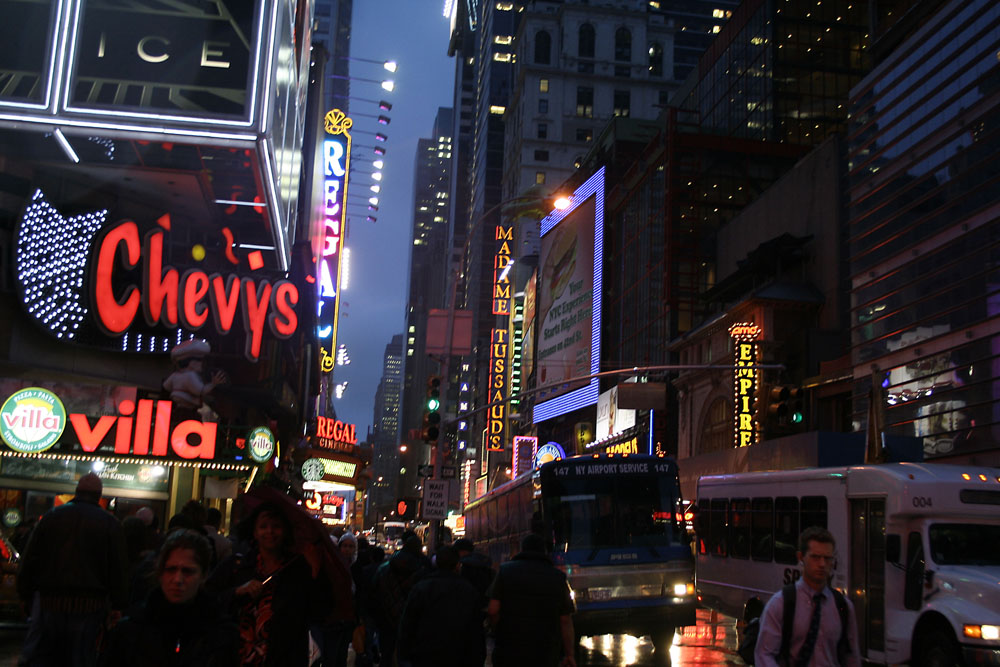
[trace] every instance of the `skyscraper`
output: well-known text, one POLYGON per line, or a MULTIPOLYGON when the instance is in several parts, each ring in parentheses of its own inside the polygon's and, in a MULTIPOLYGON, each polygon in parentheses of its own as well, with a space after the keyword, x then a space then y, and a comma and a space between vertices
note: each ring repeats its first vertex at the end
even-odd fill
POLYGON ((373 423, 371 438, 373 448, 372 461, 373 475, 368 495, 369 511, 377 515, 391 507, 395 501, 396 480, 399 472, 399 455, 398 451, 402 372, 403 364, 403 334, 396 334, 385 348, 383 360, 383 374, 375 393, 373 423))
POLYGON ((416 465, 425 462, 428 453, 421 444, 420 431, 427 377, 438 368, 425 354, 425 340, 428 310, 446 306, 445 287, 449 269, 448 250, 451 186, 453 112, 451 108, 439 108, 430 137, 419 139, 414 167, 413 220, 410 253, 409 279, 405 319, 406 325, 402 409, 402 439, 408 446, 402 457, 402 467, 407 471, 401 478, 400 495, 410 495, 417 485, 416 465))

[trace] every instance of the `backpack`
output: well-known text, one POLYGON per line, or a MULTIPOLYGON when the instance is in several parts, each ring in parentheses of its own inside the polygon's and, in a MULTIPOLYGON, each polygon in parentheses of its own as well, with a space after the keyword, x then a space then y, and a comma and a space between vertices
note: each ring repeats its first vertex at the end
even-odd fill
MULTIPOLYGON (((790 660, 789 649, 792 634, 796 601, 795 583, 791 583, 782 588, 783 606, 781 645, 778 657, 779 663, 788 664, 790 660)), ((838 663, 843 665, 850 652, 850 648, 847 631, 849 622, 849 613, 846 599, 838 590, 831 588, 836 606, 840 616, 841 624, 841 633, 837 646, 838 663)), ((739 655, 747 665, 754 665, 754 654, 760 627, 760 615, 749 621, 744 630, 744 634, 737 650, 739 655)))

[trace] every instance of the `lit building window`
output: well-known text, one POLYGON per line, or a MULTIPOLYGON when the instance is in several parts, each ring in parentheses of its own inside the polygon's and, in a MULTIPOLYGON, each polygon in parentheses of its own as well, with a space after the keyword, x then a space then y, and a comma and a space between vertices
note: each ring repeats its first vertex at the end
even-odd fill
POLYGON ((549 91, 549 79, 545 78, 541 78, 539 84, 539 92, 545 93, 549 91))
POLYGON ((490 105, 490 114, 501 115, 505 112, 505 107, 500 105, 490 105))
POLYGON ((510 45, 514 39, 510 36, 500 36, 498 35, 494 37, 494 43, 501 45, 510 45))
POLYGON ((540 171, 536 172, 535 183, 540 185, 545 184, 546 178, 546 173, 540 171))
POLYGON ((512 58, 511 53, 494 53, 493 60, 499 62, 507 62, 507 63, 511 62, 512 58))
POLYGON ((514 8, 514 2, 496 2, 496 9, 499 11, 512 11, 514 8))
POLYGON ((715 25, 712 29, 712 33, 719 33, 721 29, 721 26, 715 25))

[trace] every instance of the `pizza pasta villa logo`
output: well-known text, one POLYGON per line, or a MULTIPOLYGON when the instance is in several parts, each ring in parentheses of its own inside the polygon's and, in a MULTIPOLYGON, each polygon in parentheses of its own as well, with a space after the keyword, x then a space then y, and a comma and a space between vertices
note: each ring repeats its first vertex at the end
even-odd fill
POLYGON ((53 392, 37 387, 30 387, 21 390, 10 396, 0 409, 0 436, 12 450, 24 453, 37 453, 45 451, 54 445, 62 435, 66 422, 66 411, 60 399, 53 392))

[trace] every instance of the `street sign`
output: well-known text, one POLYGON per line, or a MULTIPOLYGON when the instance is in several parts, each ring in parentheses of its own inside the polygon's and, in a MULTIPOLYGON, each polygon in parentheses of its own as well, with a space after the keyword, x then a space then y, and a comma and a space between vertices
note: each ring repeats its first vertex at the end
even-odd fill
POLYGON ((424 520, 439 519, 446 519, 448 508, 448 481, 440 479, 428 479, 424 481, 423 488, 422 517, 424 520))
POLYGON ((443 479, 455 479, 457 470, 456 466, 450 465, 442 465, 441 475, 443 479))
POLYGON ((433 477, 433 465, 422 464, 418 466, 417 470, 418 472, 418 476, 423 477, 433 477))

